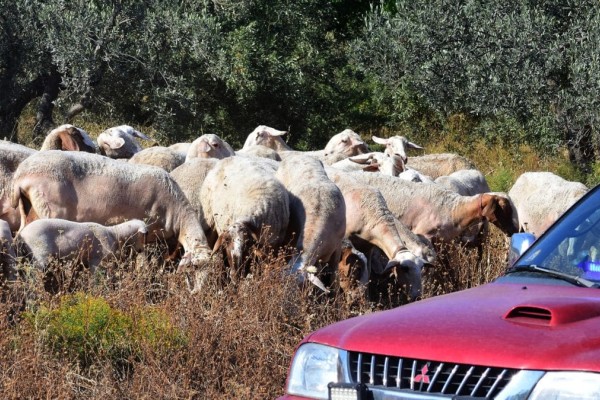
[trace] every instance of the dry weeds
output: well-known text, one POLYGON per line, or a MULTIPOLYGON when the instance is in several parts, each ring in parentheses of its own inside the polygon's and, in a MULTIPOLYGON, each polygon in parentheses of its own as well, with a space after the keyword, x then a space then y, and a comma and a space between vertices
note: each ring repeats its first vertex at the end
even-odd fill
MULTIPOLYGON (((119 265, 106 265, 103 273, 93 276, 70 265, 63 266, 63 273, 55 280, 53 294, 44 289, 42 277, 34 275, 2 289, 0 328, 0 391, 2 398, 105 399, 129 398, 208 399, 272 399, 283 394, 287 369, 296 344, 309 332, 339 320, 400 305, 406 302, 403 289, 394 286, 393 276, 369 291, 370 299, 348 303, 341 293, 325 295, 311 288, 299 289, 293 279, 285 275, 285 255, 272 255, 267 259, 253 261, 250 275, 235 284, 226 283, 222 277, 223 265, 216 262, 205 267, 210 271, 202 293, 191 295, 174 265, 161 261, 159 249, 151 249, 119 265), (106 300, 118 312, 131 313, 149 306, 159 311, 187 337, 181 345, 172 348, 140 344, 137 354, 116 364, 107 354, 95 354, 86 366, 67 352, 57 352, 44 340, 43 327, 33 325, 26 315, 35 315, 41 308, 56 309, 68 293, 82 293, 106 300)), ((505 267, 506 238, 493 227, 478 259, 477 250, 453 245, 438 246, 441 259, 424 275, 424 298, 438 295, 486 283, 501 274, 505 267)))

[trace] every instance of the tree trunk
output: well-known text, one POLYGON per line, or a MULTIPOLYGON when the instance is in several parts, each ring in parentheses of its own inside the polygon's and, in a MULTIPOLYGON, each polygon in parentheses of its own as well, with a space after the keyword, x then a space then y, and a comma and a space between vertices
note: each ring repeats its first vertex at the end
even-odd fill
POLYGON ((44 76, 39 76, 23 87, 17 88, 8 93, 4 92, 0 98, 0 134, 2 139, 6 138, 12 141, 18 141, 17 135, 18 121, 23 110, 31 100, 42 95, 44 86, 44 76))
POLYGON ((47 134, 55 125, 53 118, 54 102, 57 99, 60 89, 61 76, 55 67, 47 78, 44 87, 44 91, 39 102, 36 117, 36 124, 34 128, 34 136, 37 138, 44 138, 47 134))
POLYGON ((590 126, 585 126, 581 128, 568 127, 566 136, 569 156, 569 160, 581 171, 587 174, 592 171, 592 165, 596 158, 594 147, 592 130, 590 126))

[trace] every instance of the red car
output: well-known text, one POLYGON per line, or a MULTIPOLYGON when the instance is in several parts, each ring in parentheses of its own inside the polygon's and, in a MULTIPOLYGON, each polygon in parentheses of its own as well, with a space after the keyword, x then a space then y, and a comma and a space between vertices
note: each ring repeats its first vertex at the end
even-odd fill
MULTIPOLYGON (((285 395, 279 399, 456 399, 550 400, 600 399, 600 187, 596 187, 581 199, 542 236, 533 242, 502 276, 491 283, 470 289, 420 301, 391 310, 353 318, 330 325, 307 336, 298 346, 290 367, 285 395)), ((529 234, 513 235, 511 249, 518 255, 535 239, 529 234)))

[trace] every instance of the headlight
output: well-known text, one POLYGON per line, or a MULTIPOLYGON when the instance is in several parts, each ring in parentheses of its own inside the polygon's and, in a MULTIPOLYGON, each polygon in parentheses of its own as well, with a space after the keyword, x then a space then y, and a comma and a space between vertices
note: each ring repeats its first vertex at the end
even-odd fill
POLYGON ((328 388, 327 386, 329 382, 348 382, 347 369, 345 364, 347 359, 346 352, 332 347, 312 343, 308 343, 301 346, 297 351, 294 357, 291 368, 288 383, 288 393, 317 399, 327 399, 328 395, 328 388))
POLYGON ((584 372, 548 372, 538 382, 529 398, 531 400, 588 400, 597 399, 600 392, 600 374, 584 372))

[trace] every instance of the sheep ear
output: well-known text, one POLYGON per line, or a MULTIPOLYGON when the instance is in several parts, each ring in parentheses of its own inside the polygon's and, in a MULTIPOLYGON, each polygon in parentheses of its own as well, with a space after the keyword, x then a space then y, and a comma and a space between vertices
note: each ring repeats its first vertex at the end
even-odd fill
POLYGON ((213 247, 212 253, 211 256, 214 256, 220 249, 222 247, 229 236, 227 232, 223 232, 218 238, 213 247))
POLYGON ((408 148, 417 149, 421 150, 424 149, 424 148, 412 142, 407 142, 407 146, 408 148))
POLYGON ((269 127, 265 127, 264 131, 271 136, 281 136, 286 134, 287 132, 288 131, 283 131, 277 130, 273 128, 269 127))
POLYGON ((368 172, 376 172, 380 171, 380 165, 376 162, 371 164, 365 165, 362 169, 363 171, 368 172))
POLYGON ((122 147, 125 143, 125 139, 118 137, 113 137, 108 135, 103 138, 104 140, 104 144, 108 145, 110 149, 118 149, 122 147))
POLYGON ((372 153, 365 153, 367 154, 363 154, 349 157, 349 160, 356 163, 361 164, 366 164, 373 158, 372 153))
POLYGON ((211 150, 211 146, 210 145, 207 141, 203 140, 199 142, 197 148, 197 152, 201 152, 206 153, 210 151, 211 150))
POLYGON ((244 220, 243 224, 245 229, 249 232, 251 237, 254 242, 258 243, 259 239, 260 233, 259 229, 252 224, 244 220))
POLYGON ((59 136, 61 140, 61 149, 67 151, 79 151, 80 149, 77 141, 73 137, 75 131, 76 135, 76 128, 72 128, 69 130, 65 130, 60 132, 59 136))
POLYGON ((389 141, 389 139, 380 138, 376 136, 372 136, 372 139, 375 143, 383 145, 387 145, 389 141))
POLYGON ((151 141, 156 141, 141 132, 140 132, 134 129, 133 128, 131 132, 133 136, 134 136, 141 139, 151 141))

